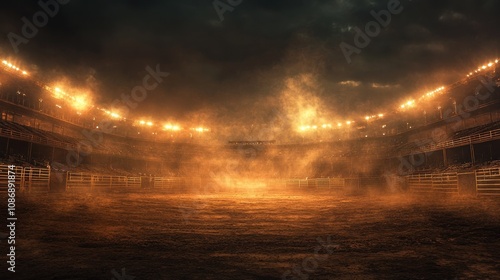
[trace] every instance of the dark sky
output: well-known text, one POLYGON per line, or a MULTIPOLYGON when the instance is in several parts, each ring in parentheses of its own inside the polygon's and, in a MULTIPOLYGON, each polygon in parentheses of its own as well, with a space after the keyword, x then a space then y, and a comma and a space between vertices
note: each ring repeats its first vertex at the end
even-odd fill
POLYGON ((59 11, 28 43, 19 45, 19 52, 15 53, 7 35, 9 31, 21 35, 22 16, 32 20, 33 14, 41 9, 36 1, 10 1, 1 2, 0 25, 2 36, 0 43, 0 55, 19 62, 37 77, 46 81, 65 79, 77 87, 89 87, 101 104, 111 101, 140 83, 146 73, 145 66, 160 64, 161 69, 172 74, 130 114, 136 116, 156 116, 181 120, 211 116, 258 119, 274 108, 282 109, 289 106, 288 113, 293 114, 308 109, 307 100, 311 100, 315 109, 339 115, 352 115, 356 112, 380 112, 417 92, 424 92, 460 79, 472 69, 499 55, 500 31, 500 1, 494 0, 402 0, 403 12, 392 16, 390 24, 371 40, 370 44, 352 57, 352 63, 348 64, 339 46, 342 41, 354 46, 354 27, 362 28, 373 19, 369 11, 386 9, 389 1, 363 0, 333 0, 329 1, 309 0, 244 0, 230 12, 225 13, 221 22, 211 0, 142 1, 136 0, 122 1, 114 0, 104 1, 72 0, 61 6, 59 11))

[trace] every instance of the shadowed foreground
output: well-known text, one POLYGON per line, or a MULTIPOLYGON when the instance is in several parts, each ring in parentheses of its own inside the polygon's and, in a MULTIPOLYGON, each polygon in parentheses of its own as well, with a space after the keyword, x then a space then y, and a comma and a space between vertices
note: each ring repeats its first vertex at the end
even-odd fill
POLYGON ((500 279, 500 210, 500 201, 474 198, 416 198, 408 196, 373 197, 299 194, 197 195, 139 193, 135 194, 58 194, 18 197, 17 207, 16 273, 7 273, 5 240, 2 240, 2 274, 12 279, 133 279, 182 279, 500 279))

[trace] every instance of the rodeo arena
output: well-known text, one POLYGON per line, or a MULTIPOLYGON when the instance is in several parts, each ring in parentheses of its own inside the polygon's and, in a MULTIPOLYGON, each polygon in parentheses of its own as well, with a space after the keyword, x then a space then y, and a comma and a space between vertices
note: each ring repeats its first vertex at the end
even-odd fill
POLYGON ((4 251, 3 272, 17 270, 16 279, 496 279, 500 277, 500 118, 500 79, 498 59, 494 59, 464 74, 463 79, 417 96, 408 96, 404 103, 370 112, 359 112, 359 118, 336 119, 326 122, 296 124, 278 112, 270 122, 261 124, 185 124, 126 115, 114 105, 93 103, 86 95, 31 74, 13 61, 3 60, 0 66, 0 194, 8 203, 8 227, 0 231, 4 251), (253 131, 252 137, 234 136, 237 129, 253 131))

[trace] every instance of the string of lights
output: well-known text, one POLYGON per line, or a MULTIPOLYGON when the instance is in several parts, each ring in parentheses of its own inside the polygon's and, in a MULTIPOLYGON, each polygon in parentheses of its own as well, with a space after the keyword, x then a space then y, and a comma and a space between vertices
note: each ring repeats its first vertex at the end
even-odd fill
MULTIPOLYGON (((156 120, 132 119, 128 120, 119 113, 108 109, 98 107, 92 103, 90 96, 87 92, 81 92, 81 90, 64 90, 59 86, 53 86, 43 85, 44 89, 51 93, 52 97, 66 102, 80 115, 85 112, 95 108, 105 116, 118 121, 130 121, 134 126, 141 127, 148 127, 174 132, 185 130, 201 133, 212 131, 208 128, 198 126, 187 128, 183 125, 171 123, 166 123, 156 120)), ((443 86, 426 93, 415 99, 411 98, 402 104, 395 110, 387 110, 389 113, 381 113, 357 118, 360 120, 339 120, 331 123, 317 124, 303 124, 298 127, 298 132, 318 131, 316 130, 340 129, 345 126, 348 127, 356 123, 360 123, 384 119, 390 113, 399 112, 403 112, 411 109, 417 107, 418 103, 422 103, 439 95, 443 95, 447 92, 447 88, 443 86)), ((3 60, 2 64, 5 71, 9 71, 27 78, 29 76, 28 72, 20 68, 7 60, 3 60)), ((491 69, 499 63, 497 59, 486 64, 467 74, 467 78, 471 78, 491 69)), ((33 81, 38 84, 44 84, 35 80, 33 81)), ((58 103, 57 108, 63 108, 58 103)))

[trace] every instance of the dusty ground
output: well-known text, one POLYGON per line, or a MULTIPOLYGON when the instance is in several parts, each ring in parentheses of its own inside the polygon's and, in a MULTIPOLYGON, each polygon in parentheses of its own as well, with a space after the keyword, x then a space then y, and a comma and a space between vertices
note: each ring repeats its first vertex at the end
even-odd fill
POLYGON ((137 280, 148 279, 500 279, 500 200, 451 197, 417 198, 409 196, 379 196, 375 197, 299 194, 282 195, 258 193, 243 195, 226 194, 212 195, 160 194, 150 192, 131 194, 55 194, 36 196, 22 196, 18 202, 17 255, 16 274, 7 273, 5 237, 2 243, 0 279, 133 279, 137 280))

